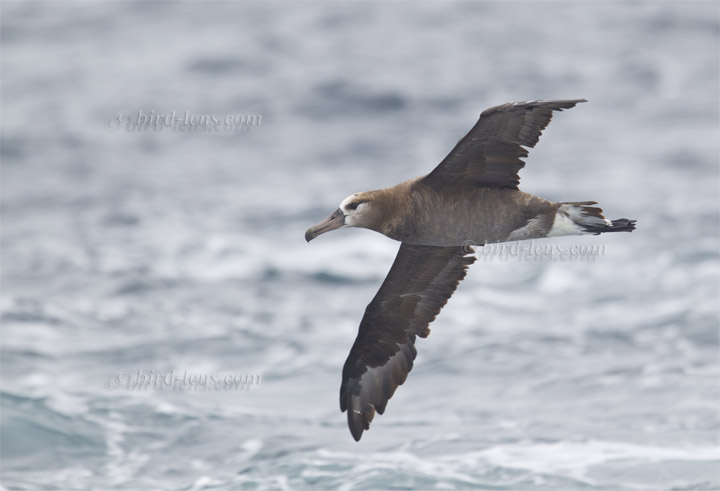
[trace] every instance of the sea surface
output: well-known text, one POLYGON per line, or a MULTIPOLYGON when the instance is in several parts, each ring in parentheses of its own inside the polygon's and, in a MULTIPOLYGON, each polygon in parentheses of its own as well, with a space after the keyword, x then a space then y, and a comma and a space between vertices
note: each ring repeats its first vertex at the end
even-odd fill
POLYGON ((363 490, 418 489, 558 490, 720 490, 720 407, 719 8, 717 2, 221 2, 5 2, 1 4, 2 208, 1 482, 3 490, 363 490), (339 230, 306 244, 303 234, 353 192, 385 187, 432 170, 487 107, 512 101, 586 97, 589 102, 555 115, 521 174, 521 189, 557 201, 597 200, 609 218, 636 218, 636 232, 515 243, 513 248, 483 251, 425 339, 420 339, 414 370, 358 444, 352 440, 338 402, 341 370, 364 311, 392 264, 398 244, 368 230, 339 230))

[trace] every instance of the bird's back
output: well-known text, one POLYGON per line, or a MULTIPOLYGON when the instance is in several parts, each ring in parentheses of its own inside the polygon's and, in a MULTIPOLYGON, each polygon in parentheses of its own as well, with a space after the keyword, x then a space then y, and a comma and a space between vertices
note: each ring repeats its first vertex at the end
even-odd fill
MULTIPOLYGON (((401 213, 404 217, 394 222, 382 232, 390 237, 403 242, 424 245, 447 246, 456 246, 471 243, 480 244, 506 241, 513 232, 526 226, 531 219, 547 214, 553 215, 559 205, 515 189, 499 188, 469 185, 465 186, 457 185, 437 190, 423 184, 422 179, 408 181, 412 186, 406 186, 407 203, 401 213)), ((538 231, 538 237, 543 236, 544 232, 538 231)))

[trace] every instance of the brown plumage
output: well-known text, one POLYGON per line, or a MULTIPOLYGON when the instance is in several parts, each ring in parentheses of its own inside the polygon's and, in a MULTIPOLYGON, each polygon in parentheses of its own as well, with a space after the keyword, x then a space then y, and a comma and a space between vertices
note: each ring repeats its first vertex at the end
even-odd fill
POLYGON ((585 99, 551 101, 535 101, 506 104, 485 110, 477 123, 440 164, 428 175, 406 181, 390 188, 353 194, 342 201, 338 209, 323 221, 307 230, 305 237, 309 241, 323 233, 347 226, 368 228, 402 242, 395 261, 378 293, 366 308, 357 337, 344 366, 340 396, 341 411, 348 411, 348 425, 355 440, 359 440, 377 412, 381 414, 398 386, 404 382, 413 365, 416 353, 414 344, 417 336, 426 337, 430 332, 428 327, 453 293, 475 259, 471 245, 544 237, 635 230, 634 219, 607 220, 593 202, 551 202, 518 190, 518 172, 525 164, 522 158, 528 155, 527 147, 534 147, 542 131, 550 122, 553 111, 571 108, 585 99))
POLYGON ((422 246, 403 243, 392 267, 382 286, 366 310, 360 325, 360 333, 357 337, 343 368, 343 382, 340 394, 340 404, 342 412, 348 410, 348 423, 353 437, 358 441, 364 429, 368 429, 375 412, 382 414, 388 401, 398 386, 403 383, 412 367, 416 354, 414 344, 416 336, 427 337, 430 331, 428 326, 435 318, 466 274, 467 267, 477 259, 469 254, 470 250, 459 247, 444 247, 422 246))

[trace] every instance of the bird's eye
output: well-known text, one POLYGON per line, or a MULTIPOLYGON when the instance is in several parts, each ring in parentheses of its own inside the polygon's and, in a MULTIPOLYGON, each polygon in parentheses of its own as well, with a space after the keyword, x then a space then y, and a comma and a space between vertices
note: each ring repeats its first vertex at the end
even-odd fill
POLYGON ((357 202, 352 202, 350 203, 345 207, 349 210, 356 210, 360 204, 364 203, 364 201, 359 201, 357 202))

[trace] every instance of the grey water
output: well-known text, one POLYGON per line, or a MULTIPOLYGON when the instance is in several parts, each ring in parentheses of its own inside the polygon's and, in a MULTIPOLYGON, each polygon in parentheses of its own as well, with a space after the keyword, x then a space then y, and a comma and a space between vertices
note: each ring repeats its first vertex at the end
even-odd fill
POLYGON ((0 5, 2 209, 1 483, 4 490, 74 489, 188 490, 263 489, 720 490, 719 213, 719 15, 717 2, 617 2, 340 3, 336 2, 4 2, 0 5), (398 244, 367 230, 339 230, 305 244, 304 230, 330 213, 349 193, 388 186, 431 170, 476 121, 481 110, 507 101, 586 97, 589 102, 555 115, 521 173, 521 189, 557 201, 597 200, 610 218, 636 218, 636 232, 519 243, 512 249, 483 252, 418 347, 414 369, 359 444, 352 440, 338 402, 341 369, 364 312, 392 263, 398 244))

